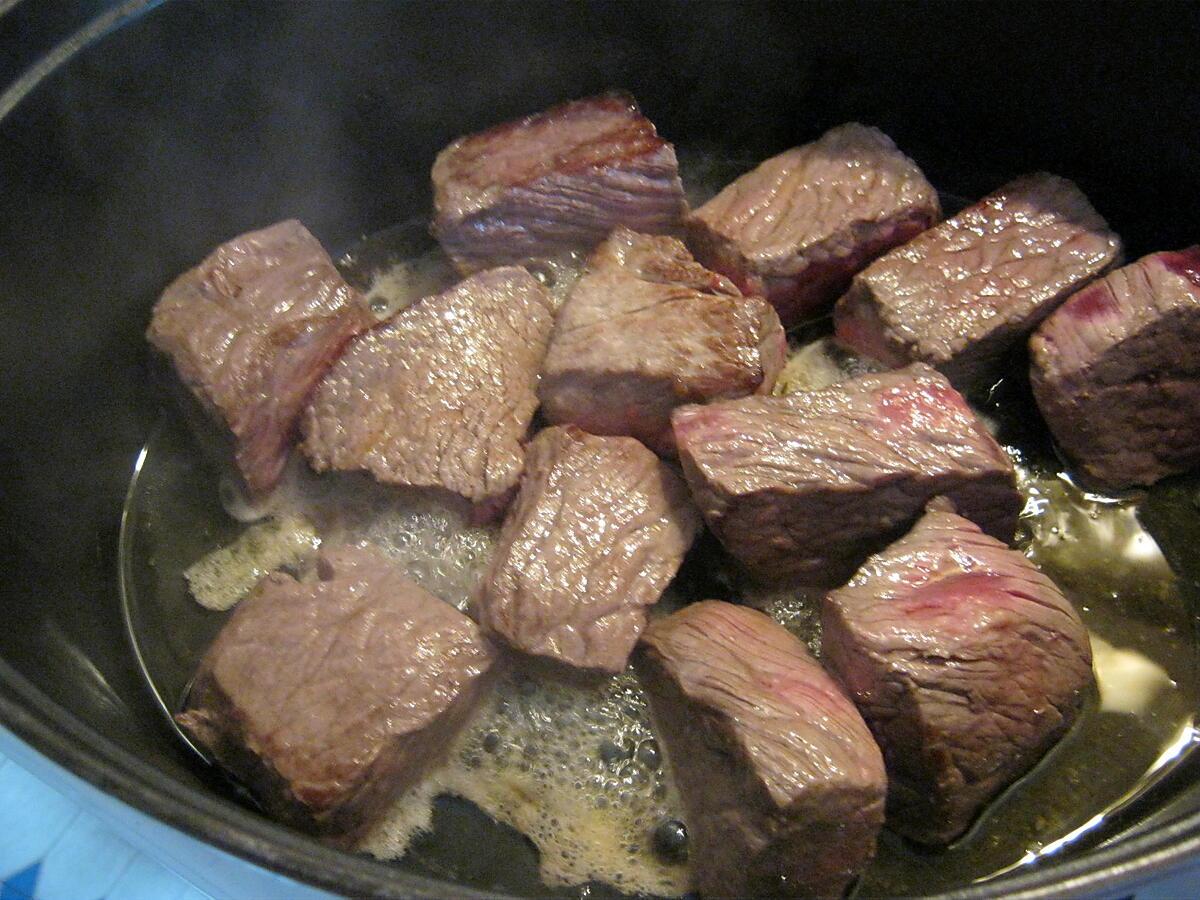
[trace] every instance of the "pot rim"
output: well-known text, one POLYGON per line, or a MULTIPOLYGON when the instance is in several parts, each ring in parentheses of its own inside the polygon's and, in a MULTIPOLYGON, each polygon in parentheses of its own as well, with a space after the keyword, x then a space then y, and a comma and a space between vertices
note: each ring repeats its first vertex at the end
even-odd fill
MULTIPOLYGON (((161 770, 125 750, 66 712, 0 659, 0 723, 45 756, 106 793, 191 836, 275 872, 337 893, 428 900, 499 897, 519 900, 515 895, 484 891, 406 871, 370 857, 335 850, 216 795, 181 784, 161 770)), ((1200 812, 1061 862, 1036 865, 1010 875, 934 896, 967 900, 1004 897, 1019 900, 1078 897, 1117 892, 1173 872, 1200 854, 1200 812)))

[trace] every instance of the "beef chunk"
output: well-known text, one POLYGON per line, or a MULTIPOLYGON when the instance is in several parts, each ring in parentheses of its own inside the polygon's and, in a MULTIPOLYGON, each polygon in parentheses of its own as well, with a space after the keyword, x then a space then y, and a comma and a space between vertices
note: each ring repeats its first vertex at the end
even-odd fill
POLYGON ((202 263, 173 281, 156 304, 147 335, 152 343, 171 358, 181 379, 209 411, 232 430, 238 469, 253 494, 265 494, 277 483, 287 458, 298 418, 311 391, 351 338, 371 326, 373 319, 364 298, 344 281, 320 244, 299 221, 289 220, 233 239, 217 248, 202 263))
POLYGON ((1121 253, 1120 241, 1073 183, 1053 175, 1038 174, 1019 178, 872 264, 857 276, 833 311, 837 338, 849 348, 895 367, 920 359, 941 370, 961 390, 979 389, 998 376, 1004 354, 1071 293, 1115 263, 1121 253))
POLYGON ((432 230, 448 254, 466 272, 501 263, 521 263, 574 250, 589 250, 621 223, 641 232, 660 233, 680 230, 686 207, 673 146, 660 138, 651 122, 641 114, 634 99, 624 94, 608 94, 569 103, 456 140, 439 154, 432 169, 436 215, 432 230))
POLYGON ((950 494, 964 513, 1000 539, 1011 540, 1020 503, 1011 462, 962 398, 941 375, 921 363, 907 369, 852 379, 835 387, 777 397, 757 397, 678 409, 673 418, 680 458, 692 493, 711 529, 731 553, 758 579, 830 586, 842 583, 865 557, 902 533, 920 514, 925 502, 937 494, 950 494))
POLYGON ((178 723, 204 750, 254 792, 273 816, 340 844, 350 843, 384 813, 389 802, 435 763, 474 704, 495 655, 472 620, 402 576, 392 562, 368 550, 346 547, 321 551, 316 568, 299 581, 281 572, 267 576, 232 615, 203 659, 178 723))
POLYGON ((1086 478, 1104 488, 1119 488, 1149 483, 1200 464, 1200 245, 1180 251, 1155 253, 1114 272, 1071 297, 1041 327, 1031 340, 1031 379, 1036 400, 1057 441, 1070 458, 1080 466, 1086 478))
POLYGON ((483 588, 478 617, 483 625, 516 649, 577 667, 620 673, 646 623, 646 609, 657 601, 679 567, 700 523, 681 479, 646 448, 631 438, 592 436, 572 427, 552 427, 541 432, 530 445, 520 491, 503 525, 498 547, 483 588))
POLYGON ((824 659, 851 694, 884 751, 889 777, 888 826, 915 840, 933 844, 947 843, 963 833, 987 801, 1030 768, 1071 724, 1092 677, 1089 637, 1076 612, 1052 582, 1021 554, 986 535, 944 501, 935 501, 910 534, 870 559, 846 586, 828 595, 822 609, 824 659))
POLYGON ((537 405, 536 385, 552 323, 552 300, 526 270, 509 267, 480 272, 440 295, 429 297, 400 312, 389 323, 356 339, 315 391, 304 419, 304 450, 316 471, 365 469, 381 482, 424 488, 441 488, 463 496, 485 511, 496 511, 510 498, 524 464, 522 443, 537 405))
POLYGON ((815 142, 783 152, 739 178, 688 217, 688 241, 700 262, 732 278, 743 291, 764 296, 775 306, 785 326, 790 326, 822 312, 845 290, 854 274, 880 254, 912 238, 936 222, 941 213, 937 195, 914 162, 900 152, 890 138, 875 129, 852 123, 832 129, 815 142))
POLYGON ((691 844, 689 857, 697 886, 704 898, 787 897, 837 897, 872 857, 883 818, 886 781, 881 753, 850 700, 809 654, 802 642, 761 612, 718 601, 702 601, 649 625, 636 658, 638 673, 650 699, 653 723, 681 792, 691 844))
POLYGON ((539 391, 546 419, 556 423, 574 423, 594 434, 634 436, 661 454, 675 451, 669 416, 676 406, 769 391, 786 357, 786 339, 774 310, 758 297, 744 297, 731 282, 697 264, 680 241, 672 237, 642 235, 621 227, 597 250, 557 317, 539 391))

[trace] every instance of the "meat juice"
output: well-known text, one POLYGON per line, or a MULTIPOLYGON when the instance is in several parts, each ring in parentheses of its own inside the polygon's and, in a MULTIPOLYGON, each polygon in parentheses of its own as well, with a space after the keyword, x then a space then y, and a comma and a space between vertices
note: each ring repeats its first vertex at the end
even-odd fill
MULTIPOLYGON (((1024 503, 1018 544, 1072 600, 1092 634, 1099 689, 1067 736, 1033 771, 994 801, 966 836, 945 851, 916 850, 885 830, 876 859, 855 888, 863 895, 926 893, 970 884, 1096 843, 1144 792, 1186 759, 1197 739, 1192 720, 1200 695, 1190 584, 1168 565, 1200 567, 1196 547, 1159 546, 1138 517, 1163 523, 1195 519, 1195 486, 1175 483, 1118 499, 1089 494, 1061 473, 1023 385, 1008 383, 979 405, 1018 467, 1024 503)), ((676 896, 688 890, 684 851, 664 852, 661 835, 682 820, 678 796, 649 723, 644 695, 631 672, 592 683, 567 683, 517 669, 504 673, 439 770, 403 797, 359 849, 426 873, 519 892, 592 897, 616 893, 676 896), (507 855, 501 866, 487 865, 475 846, 461 846, 465 834, 507 855), (448 797, 465 798, 511 833, 448 797)), ((224 606, 274 565, 297 565, 315 539, 372 543, 399 561, 408 576, 461 609, 466 607, 489 561, 496 529, 469 525, 467 510, 383 487, 360 475, 314 475, 294 458, 283 486, 265 507, 249 508, 219 497, 220 467, 201 456, 194 438, 177 416, 168 416, 141 453, 127 499, 121 545, 121 577, 125 613, 142 669, 165 711, 177 710, 199 658, 225 616, 201 607, 189 594, 188 583, 210 607, 224 606)), ((361 242, 339 262, 347 278, 364 289, 380 319, 453 282, 455 275, 418 222, 401 225, 361 242)), ((757 589, 720 570, 689 577, 707 548, 701 545, 653 614, 661 614, 689 600, 718 595, 759 605, 819 651, 818 592, 757 589)), ((775 392, 819 388, 872 367, 832 347, 820 323, 793 336, 792 356, 775 392)), ((680 153, 693 206, 747 166, 702 153, 680 153)), ((580 270, 577 256, 531 268, 560 304, 580 270)))

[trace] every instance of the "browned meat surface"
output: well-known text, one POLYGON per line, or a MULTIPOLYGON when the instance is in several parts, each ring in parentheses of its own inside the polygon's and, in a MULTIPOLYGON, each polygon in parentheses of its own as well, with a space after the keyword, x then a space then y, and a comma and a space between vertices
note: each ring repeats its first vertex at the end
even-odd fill
POLYGON ((1074 720, 1086 689, 1093 683, 1089 637, 1078 615, 1056 586, 1020 553, 981 533, 975 524, 953 513, 951 504, 936 500, 911 533, 868 561, 846 586, 828 595, 823 606, 823 658, 851 694, 883 750, 889 775, 888 825, 896 831, 923 843, 945 844, 963 833, 988 801, 1038 761, 1074 720))
POLYGON ((1031 380, 1037 402, 1058 443, 1091 482, 1110 489, 1150 484, 1167 475, 1200 465, 1200 245, 1183 250, 1149 255, 1076 293, 1045 321, 1031 340, 1031 380))
POLYGON ((251 491, 260 495, 274 487, 282 471, 295 433, 295 425, 311 391, 350 339, 374 323, 365 299, 342 279, 325 250, 299 221, 289 220, 233 239, 217 248, 201 264, 177 278, 165 291, 155 307, 147 335, 152 344, 170 357, 181 379, 208 410, 232 430, 237 467, 251 491))
POLYGON ((539 391, 545 417, 553 423, 573 423, 594 434, 634 436, 663 455, 675 452, 669 416, 676 406, 769 391, 786 358, 786 339, 774 310, 758 297, 744 297, 731 282, 697 264, 680 241, 669 236, 646 236, 620 227, 598 248, 557 317, 539 391))
POLYGON ((498 512, 515 488, 523 465, 523 440, 537 405, 536 385, 552 323, 552 300, 525 269, 510 267, 480 272, 441 294, 423 299, 352 343, 318 387, 305 414, 303 449, 316 471, 365 469, 381 482, 452 491, 479 505, 482 512, 498 512))
POLYGON ((832 129, 815 142, 783 152, 736 180, 688 217, 688 241, 700 262, 730 277, 743 291, 764 296, 774 305, 786 327, 823 312, 845 290, 853 275, 880 254, 912 238, 936 222, 941 213, 937 194, 915 163, 899 151, 891 139, 876 129, 852 123, 832 129))
POLYGON ((996 377, 1005 352, 1031 330, 1069 294, 1116 263, 1122 250, 1120 241, 1073 183, 1050 174, 1021 177, 880 259, 856 276, 847 294, 837 302, 834 315, 837 338, 849 348, 894 367, 919 359, 942 370, 961 391, 980 388, 996 377))
POLYGON ((482 625, 518 650, 576 667, 620 673, 646 623, 647 608, 656 603, 676 572, 700 524, 681 479, 651 452, 632 438, 592 436, 572 427, 552 427, 541 432, 529 446, 520 491, 504 522, 497 550, 483 587, 478 616, 482 625))
POLYGON ((436 215, 432 230, 446 251, 465 272, 503 263, 521 263, 574 250, 590 250, 619 224, 650 234, 679 231, 686 208, 674 148, 658 136, 653 124, 641 114, 631 96, 608 94, 564 104, 454 141, 437 156, 432 172, 436 215))
POLYGON ((298 581, 280 572, 267 576, 233 614, 202 661, 179 723, 216 761, 252 789, 272 815, 338 843, 348 843, 370 826, 394 797, 437 761, 474 703, 495 654, 470 619, 399 574, 394 564, 371 551, 346 547, 322 551, 314 570, 298 581))
POLYGON ((793 897, 840 897, 848 883, 872 858, 883 817, 886 777, 880 752, 853 704, 795 636, 761 612, 718 601, 702 601, 649 625, 636 658, 639 676, 649 696, 654 723, 682 795, 691 846, 689 856, 696 885, 704 898, 793 897))
POLYGON ((844 582, 865 557, 900 535, 919 515, 926 501, 940 493, 952 496, 962 512, 1002 540, 1011 540, 1020 503, 1011 462, 962 398, 939 373, 920 363, 900 371, 861 376, 831 388, 776 397, 756 397, 678 409, 673 418, 680 458, 692 493, 712 531, 755 578, 831 586, 844 582))

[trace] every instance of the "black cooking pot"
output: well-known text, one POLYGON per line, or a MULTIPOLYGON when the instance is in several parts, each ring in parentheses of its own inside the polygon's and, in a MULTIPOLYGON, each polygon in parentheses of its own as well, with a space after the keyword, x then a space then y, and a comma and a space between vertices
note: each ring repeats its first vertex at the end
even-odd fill
MULTIPOLYGON (((943 190, 974 197, 1025 170, 1046 169, 1073 177, 1126 239, 1129 257, 1200 240, 1200 53, 1200 7, 643 4, 128 3, 0 1, 0 190, 0 722, 50 757, 142 810, 246 858, 340 892, 412 897, 468 897, 467 882, 534 892, 529 855, 514 836, 447 813, 447 834, 433 854, 458 883, 415 861, 397 866, 336 852, 274 824, 212 789, 173 737, 142 682, 121 626, 115 561, 122 498, 137 454, 159 413, 147 381, 143 332, 152 303, 167 281, 231 235, 287 217, 301 218, 336 253, 362 236, 429 210, 428 166, 437 150, 460 133, 614 85, 631 90, 667 138, 754 161, 852 118, 884 128, 943 190)), ((1200 849, 1200 786, 1186 766, 1094 848, 963 891, 962 896, 1106 894, 1180 865, 1200 849)))

